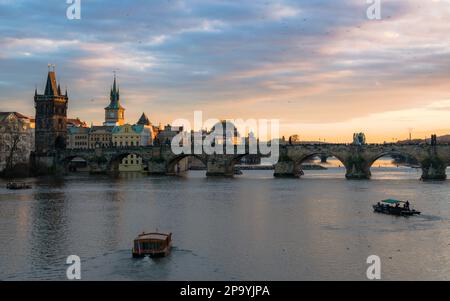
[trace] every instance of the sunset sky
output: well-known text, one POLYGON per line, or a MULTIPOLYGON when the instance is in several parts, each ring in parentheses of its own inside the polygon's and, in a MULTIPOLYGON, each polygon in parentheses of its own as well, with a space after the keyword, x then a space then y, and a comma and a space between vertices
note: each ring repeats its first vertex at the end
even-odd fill
POLYGON ((35 87, 41 92, 44 88, 48 63, 56 64, 57 76, 63 88, 67 86, 69 94, 69 117, 79 117, 89 123, 100 124, 104 118, 104 107, 108 104, 114 69, 117 73, 127 122, 135 123, 144 110, 154 124, 169 123, 178 118, 192 119, 194 110, 202 110, 205 118, 279 118, 282 135, 299 134, 302 140, 350 141, 354 132, 365 132, 369 142, 381 142, 407 138, 410 128, 414 139, 432 134, 450 134, 450 0, 381 0, 382 20, 368 20, 366 0, 273 0, 223 1, 201 0, 161 0, 141 1, 81 0, 81 20, 70 20, 66 18, 67 1, 0 0, 0 111, 16 111, 34 116, 33 96, 35 87))

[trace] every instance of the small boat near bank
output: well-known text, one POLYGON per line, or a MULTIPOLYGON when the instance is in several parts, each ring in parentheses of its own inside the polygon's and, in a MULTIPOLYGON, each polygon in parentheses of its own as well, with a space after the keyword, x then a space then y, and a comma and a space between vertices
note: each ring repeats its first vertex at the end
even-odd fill
POLYGON ((32 185, 28 183, 20 182, 9 182, 8 184, 7 182, 6 188, 12 190, 29 189, 33 188, 32 187, 32 185))
POLYGON ((422 213, 421 212, 414 209, 410 208, 410 204, 409 201, 403 201, 391 199, 387 199, 377 203, 377 204, 373 205, 374 212, 375 212, 400 216, 406 216, 419 215, 422 213))
POLYGON ((134 241, 132 252, 133 258, 141 258, 147 256, 154 258, 155 257, 164 257, 170 254, 171 249, 172 245, 172 233, 167 234, 154 232, 152 233, 143 233, 139 235, 134 241))
POLYGON ((243 173, 240 168, 236 167, 234 169, 234 175, 242 175, 243 173))

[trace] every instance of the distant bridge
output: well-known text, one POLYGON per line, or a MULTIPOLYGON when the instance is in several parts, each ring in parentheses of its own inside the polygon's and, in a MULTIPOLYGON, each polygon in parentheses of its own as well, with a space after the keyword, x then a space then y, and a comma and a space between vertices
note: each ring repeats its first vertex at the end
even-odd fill
POLYGON ((382 157, 396 155, 410 157, 414 159, 419 163, 422 170, 422 179, 427 180, 446 180, 446 169, 450 164, 450 145, 446 144, 431 145, 427 144, 367 144, 363 145, 345 144, 300 144, 298 145, 286 145, 280 147, 280 157, 279 161, 275 166, 275 175, 289 177, 296 174, 296 170, 300 169, 300 165, 305 161, 316 156, 323 157, 328 157, 333 156, 341 162, 346 169, 346 178, 351 179, 370 179, 371 175, 370 169, 374 162, 382 157))
MULTIPOLYGON (((346 179, 370 179, 371 175, 370 168, 376 160, 384 156, 395 155, 408 156, 417 160, 422 168, 422 180, 446 180, 446 167, 450 164, 450 145, 446 144, 431 145, 427 144, 368 144, 364 145, 344 144, 306 144, 288 145, 284 144, 279 147, 280 158, 274 169, 274 177, 299 177, 302 162, 317 156, 333 156, 341 161, 346 170, 346 179)), ((133 153, 141 157, 144 165, 148 166, 149 174, 164 174, 168 175, 176 173, 175 167, 180 160, 193 155, 206 165, 207 176, 233 176, 235 164, 239 162, 241 158, 249 153, 247 147, 244 154, 215 154, 209 155, 205 153, 195 155, 187 154, 173 154, 170 145, 157 146, 117 148, 75 149, 68 149, 52 153, 45 156, 38 157, 38 161, 58 171, 66 171, 70 161, 77 157, 83 158, 87 162, 89 169, 92 173, 100 173, 116 171, 122 159, 133 153)))

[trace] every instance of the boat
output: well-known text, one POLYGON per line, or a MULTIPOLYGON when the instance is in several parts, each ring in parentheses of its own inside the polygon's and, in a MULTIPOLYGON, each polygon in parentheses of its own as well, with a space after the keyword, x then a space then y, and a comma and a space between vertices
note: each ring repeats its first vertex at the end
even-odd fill
POLYGON ((12 190, 29 189, 32 187, 31 184, 27 183, 13 182, 9 182, 8 184, 7 182, 6 188, 12 190))
POLYGON ((400 216, 406 216, 419 215, 422 213, 409 207, 409 201, 403 201, 392 199, 388 199, 377 203, 377 204, 373 205, 374 212, 375 212, 400 216))
POLYGON ((171 249, 172 245, 172 233, 167 234, 154 232, 152 233, 144 233, 144 232, 138 236, 134 241, 132 252, 133 258, 141 258, 147 256, 154 258, 155 257, 164 257, 170 254, 171 249))

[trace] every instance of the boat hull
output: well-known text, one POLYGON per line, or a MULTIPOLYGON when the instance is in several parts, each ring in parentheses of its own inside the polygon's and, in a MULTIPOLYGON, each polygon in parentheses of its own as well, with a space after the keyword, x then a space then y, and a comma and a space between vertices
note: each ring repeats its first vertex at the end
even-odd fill
POLYGON ((373 208, 374 208, 374 212, 385 214, 400 216, 408 216, 419 215, 422 213, 420 212, 415 210, 407 209, 400 207, 382 206, 374 205, 373 208))
POLYGON ((133 258, 143 258, 146 256, 150 257, 151 258, 160 258, 164 257, 169 256, 170 252, 171 251, 164 251, 160 252, 144 252, 140 253, 132 252, 133 258))
POLYGON ((132 253, 133 258, 143 258, 147 256, 151 258, 160 258, 168 256, 170 253, 170 248, 166 249, 168 250, 156 251, 146 251, 138 253, 133 250, 132 253))
POLYGON ((138 236, 134 241, 132 250, 132 254, 133 258, 141 258, 147 256, 152 258, 163 257, 168 256, 171 250, 172 244, 172 233, 168 234, 160 233, 152 232, 154 233, 143 233, 138 236))
POLYGON ((18 190, 31 189, 31 185, 10 185, 10 184, 6 186, 7 189, 12 190, 18 190))

